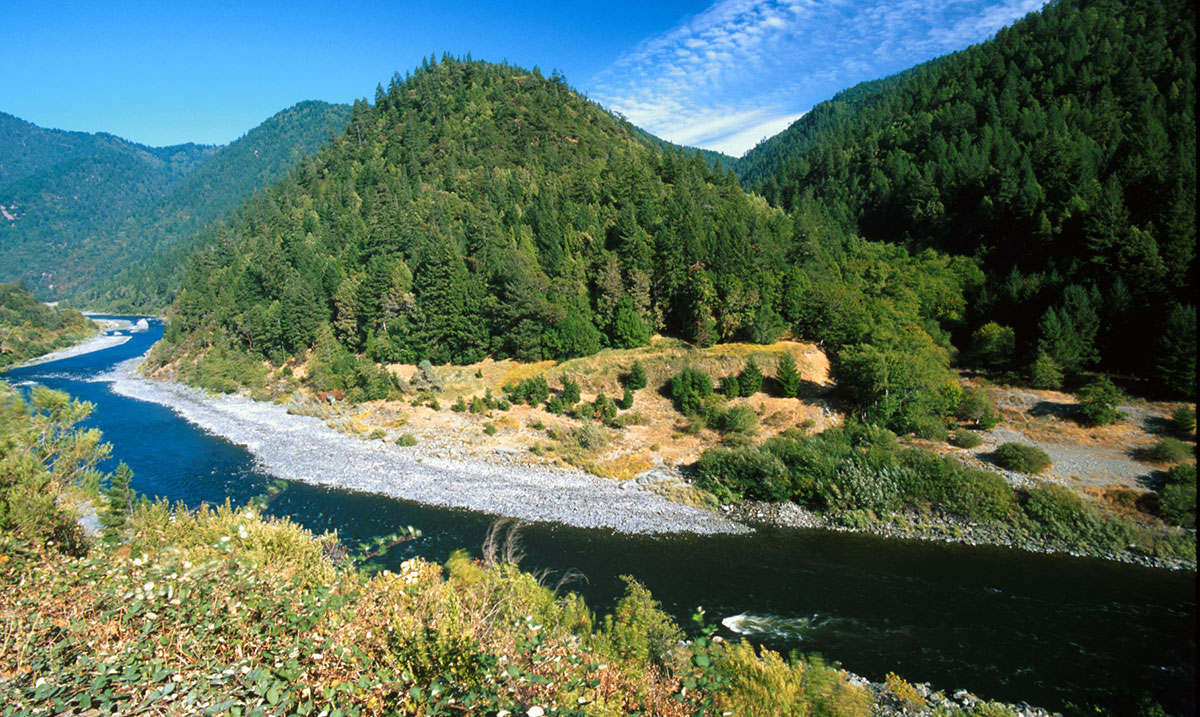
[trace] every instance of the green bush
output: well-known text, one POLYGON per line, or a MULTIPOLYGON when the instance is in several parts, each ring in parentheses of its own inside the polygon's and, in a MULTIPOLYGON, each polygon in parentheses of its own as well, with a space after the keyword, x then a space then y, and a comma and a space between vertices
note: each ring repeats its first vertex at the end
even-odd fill
POLYGON ((1122 414, 1116 409, 1121 397, 1115 385, 1108 379, 1104 377, 1099 377, 1090 382, 1078 391, 1078 397, 1080 401, 1079 412, 1082 422, 1087 425, 1094 426, 1108 425, 1119 420, 1122 414))
POLYGON ((1186 405, 1181 405, 1173 411, 1170 423, 1172 431, 1182 438, 1188 438, 1194 433, 1196 424, 1195 415, 1191 408, 1186 405))
POLYGON ((1152 461, 1159 462, 1180 463, 1191 457, 1194 451, 1192 447, 1175 438, 1166 437, 1159 440, 1152 446, 1144 451, 1144 457, 1152 461))
POLYGON ((1195 464, 1183 464, 1172 467, 1168 472, 1167 478, 1158 495, 1158 511, 1166 522, 1185 527, 1195 527, 1197 491, 1197 470, 1195 464))
POLYGON ((1038 474, 1051 467, 1052 462, 1048 454, 1043 450, 1034 446, 1010 442, 1003 444, 997 448, 993 455, 994 462, 1004 469, 1027 474, 1038 474))
POLYGON ((412 433, 404 433, 397 438, 395 442, 397 446, 410 447, 417 445, 417 439, 412 433))
POLYGON ((1054 484, 1042 484, 1028 491, 1023 507, 1025 513, 1047 536, 1060 539, 1072 544, 1093 543, 1100 536, 1101 522, 1095 510, 1079 496, 1067 488, 1054 484))
POLYGON ((741 396, 741 389, 737 375, 730 375, 722 378, 720 384, 720 393, 729 399, 736 398, 741 396))
POLYGON ((634 401, 634 394, 632 389, 629 386, 625 386, 623 396, 620 402, 620 408, 623 410, 627 410, 633 407, 634 401))
POLYGON ((758 417, 754 410, 747 406, 735 406, 726 410, 717 412, 709 419, 709 424, 723 434, 752 435, 757 432, 758 424, 758 417))
POLYGON ((1046 353, 1040 352, 1030 367, 1030 383, 1034 388, 1056 390, 1062 387, 1064 377, 1062 366, 1046 353))
POLYGON ((620 662, 663 665, 669 652, 684 638, 684 633, 660 607, 645 587, 632 576, 621 576, 626 585, 625 595, 618 601, 613 614, 606 616, 599 632, 594 639, 594 645, 598 651, 609 653, 620 662))
POLYGON ((972 431, 963 429, 959 429, 953 435, 950 440, 951 445, 956 447, 968 449, 977 447, 982 444, 982 438, 976 433, 972 431))
POLYGON ((723 503, 742 499, 780 502, 787 499, 790 493, 790 482, 787 469, 781 460, 770 453, 757 448, 746 448, 732 449, 717 448, 706 450, 696 465, 700 487, 711 492, 723 503))
POLYGON ((560 395, 563 405, 567 407, 573 406, 581 400, 581 393, 579 384, 567 375, 562 378, 562 389, 560 395))
POLYGON ((989 430, 1000 422, 1000 417, 986 391, 972 387, 966 387, 963 392, 955 411, 955 417, 960 421, 969 423, 981 430, 989 430))
POLYGON ((497 434, 497 427, 491 422, 486 422, 483 427, 483 431, 486 435, 491 436, 497 434))
POLYGON ((713 387, 711 378, 703 371, 690 367, 685 369, 672 378, 670 386, 672 398, 677 409, 686 415, 695 414, 700 411, 704 399, 713 394, 713 387))

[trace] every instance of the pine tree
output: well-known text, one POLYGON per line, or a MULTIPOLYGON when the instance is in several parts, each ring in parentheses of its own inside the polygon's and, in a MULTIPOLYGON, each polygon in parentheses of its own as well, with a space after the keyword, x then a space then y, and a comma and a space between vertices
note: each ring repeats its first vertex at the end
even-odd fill
POLYGON ((761 389, 763 378, 761 371, 753 359, 748 359, 743 370, 738 376, 738 384, 741 396, 746 397, 752 396, 761 389))
POLYGON ((99 517, 102 526, 105 539, 111 541, 117 540, 125 526, 132 511, 136 495, 131 486, 132 470, 122 461, 113 475, 109 486, 105 493, 106 505, 104 510, 99 517))
POLYGON ((581 396, 580 385, 568 376, 562 377, 562 387, 561 398, 566 407, 572 406, 580 400, 581 396))
POLYGON ((798 396, 801 386, 801 377, 797 370, 795 361, 790 352, 783 355, 779 361, 777 369, 776 378, 782 396, 791 398, 798 396))
POLYGON ((630 370, 625 383, 626 387, 632 390, 639 390, 643 388, 647 385, 647 377, 643 366, 640 361, 635 361, 630 370))

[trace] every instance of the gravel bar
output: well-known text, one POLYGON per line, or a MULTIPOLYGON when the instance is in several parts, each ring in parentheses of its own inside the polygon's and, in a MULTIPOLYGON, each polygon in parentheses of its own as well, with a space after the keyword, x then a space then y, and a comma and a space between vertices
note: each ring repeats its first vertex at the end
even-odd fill
POLYGON ((163 405, 204 430, 246 447, 266 471, 282 479, 385 495, 430 505, 466 509, 526 520, 562 523, 573 526, 642 534, 689 533, 706 534, 750 532, 748 528, 716 513, 675 503, 652 492, 573 469, 508 464, 498 465, 476 460, 452 460, 424 453, 420 447, 401 447, 378 440, 369 441, 339 433, 317 418, 288 414, 284 406, 237 396, 213 396, 177 383, 154 381, 137 373, 139 358, 124 362, 98 380, 111 382, 113 391, 120 395, 163 405))

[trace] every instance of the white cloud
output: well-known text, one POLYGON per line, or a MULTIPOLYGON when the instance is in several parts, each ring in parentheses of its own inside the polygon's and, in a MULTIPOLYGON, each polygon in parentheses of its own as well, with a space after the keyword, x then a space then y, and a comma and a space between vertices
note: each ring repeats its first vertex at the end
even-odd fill
POLYGON ((587 82, 589 94, 647 130, 671 141, 716 149, 739 156, 765 136, 780 131, 815 104, 856 83, 884 75, 983 40, 1007 24, 1042 6, 1043 0, 733 0, 718 0, 708 9, 664 33, 648 38, 587 82))

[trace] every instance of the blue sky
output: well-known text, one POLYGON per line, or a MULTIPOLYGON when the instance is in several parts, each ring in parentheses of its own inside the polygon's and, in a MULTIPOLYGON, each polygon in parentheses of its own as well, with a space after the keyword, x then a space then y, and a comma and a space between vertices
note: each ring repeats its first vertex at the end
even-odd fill
POLYGON ((665 139, 739 154, 840 90, 978 42, 1042 4, 1042 0, 658 0, 647 2, 420 2, 351 0, 335 3, 244 0, 237 2, 60 2, 53 0, 0 0, 0 110, 43 126, 110 133, 155 146, 190 141, 218 144, 229 142, 279 110, 306 98, 342 102, 373 95, 376 84, 419 65, 423 57, 444 52, 563 71, 571 85, 665 139))

